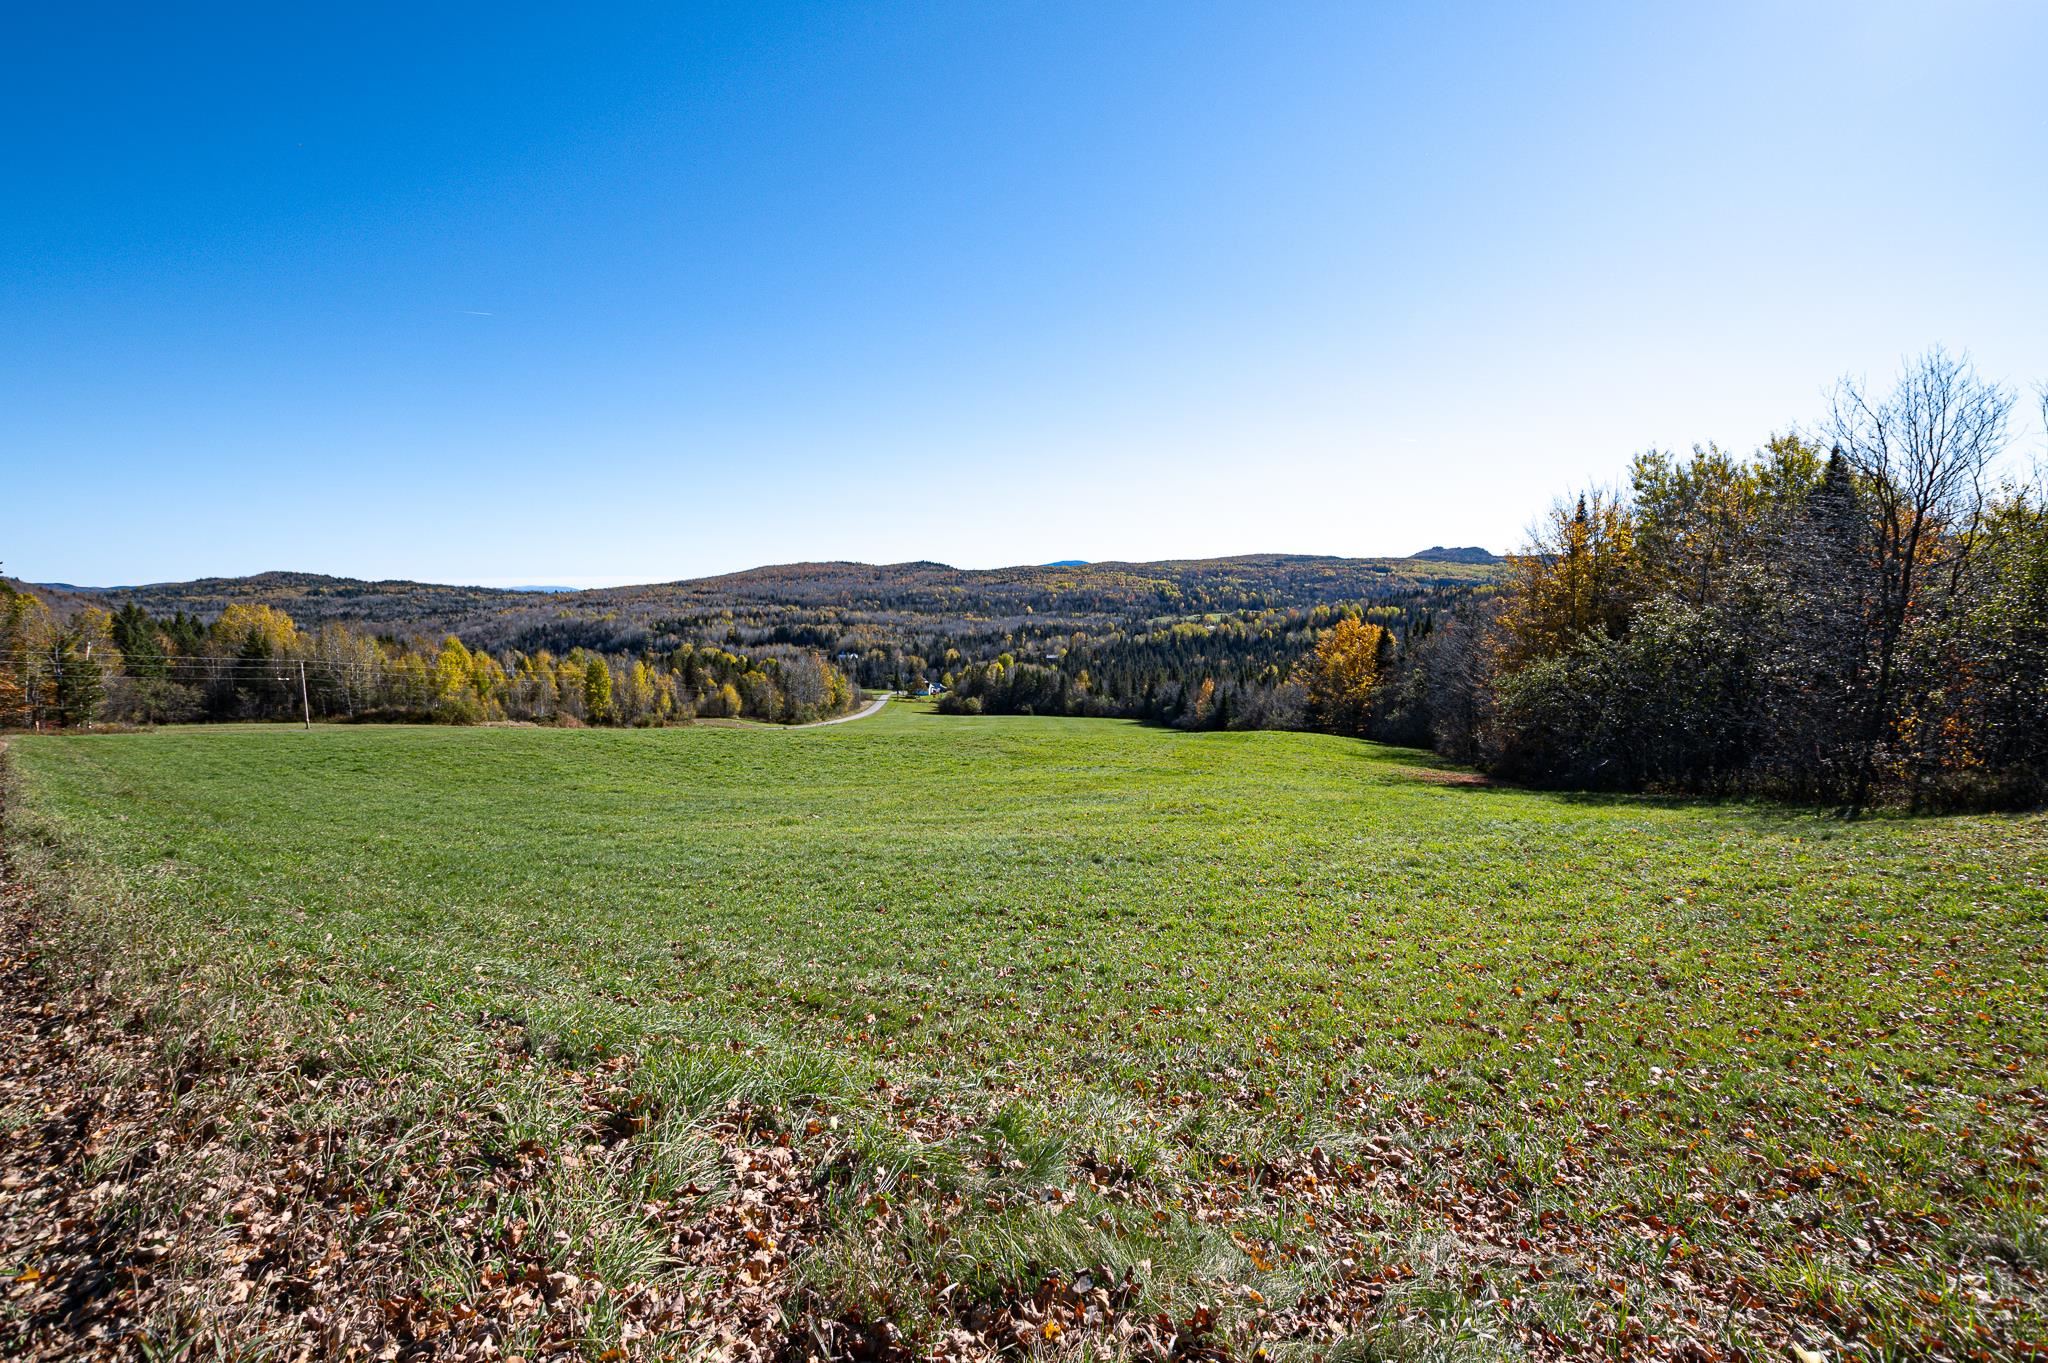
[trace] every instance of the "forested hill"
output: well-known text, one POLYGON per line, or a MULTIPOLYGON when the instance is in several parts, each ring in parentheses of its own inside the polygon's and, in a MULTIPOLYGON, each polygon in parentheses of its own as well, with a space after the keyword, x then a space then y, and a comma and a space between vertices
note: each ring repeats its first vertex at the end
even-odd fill
MULTIPOLYGON (((808 717, 830 710, 830 687, 747 697, 748 667, 781 686, 808 669, 871 689, 961 688, 960 701, 987 708, 1132 716, 1188 724, 1298 727, 1307 717, 1295 667, 1325 629, 1341 618, 1365 618, 1403 638, 1443 613, 1492 595, 1501 568, 1438 558, 1380 559, 1263 555, 1224 559, 1043 565, 968 571, 926 561, 882 566, 842 562, 781 565, 697 580, 583 591, 503 590, 402 581, 365 581, 286 572, 115 589, 38 590, 86 658, 90 631, 147 660, 303 656, 324 679, 374 679, 380 695, 427 691, 392 672, 411 658, 518 680, 510 691, 481 687, 477 714, 554 715, 544 693, 527 705, 527 678, 551 676, 559 700, 564 659, 575 676, 590 674, 594 657, 629 695, 618 714, 670 713, 632 703, 640 673, 681 679, 674 713, 808 717), (251 643, 252 621, 276 632, 282 644, 251 643)), ((254 702, 211 681, 152 710, 122 700, 110 713, 177 719, 207 698, 214 714, 243 714, 254 702)), ((435 713, 445 711, 460 687, 435 690, 435 713)), ((590 713, 612 713, 602 696, 585 702, 590 713)))
POLYGON ((1365 599, 1439 585, 1464 585, 1491 579, 1492 573, 1462 565, 1407 559, 1356 559, 1299 555, 1257 555, 1232 558, 1138 563, 1110 562, 964 570, 926 561, 882 566, 850 563, 796 563, 653 587, 612 589, 581 595, 624 603, 656 600, 698 607, 724 602, 769 603, 862 610, 989 615, 1023 613, 1129 617, 1304 606, 1365 599))
POLYGON ((271 606, 285 610, 303 624, 345 621, 403 630, 449 621, 505 604, 547 599, 544 594, 398 580, 365 580, 306 573, 275 571, 240 577, 221 577, 113 588, 66 588, 61 603, 45 583, 33 588, 61 612, 68 605, 86 600, 113 610, 131 602, 154 615, 171 615, 181 611, 210 619, 234 604, 271 606))
POLYGON ((1382 602, 1457 593, 1493 582, 1498 570, 1490 565, 1421 558, 1351 558, 1273 554, 1220 559, 959 569, 932 562, 874 565, 845 562, 798 563, 675 582, 569 592, 512 591, 396 580, 370 581, 287 572, 106 589, 76 595, 115 608, 131 602, 159 617, 182 611, 210 618, 235 603, 275 605, 308 626, 336 620, 395 634, 457 632, 473 643, 496 647, 637 647, 667 636, 703 637, 713 629, 742 638, 795 629, 823 635, 822 626, 861 626, 971 634, 1019 622, 1049 629, 1249 610, 1291 610, 1341 602, 1382 602))

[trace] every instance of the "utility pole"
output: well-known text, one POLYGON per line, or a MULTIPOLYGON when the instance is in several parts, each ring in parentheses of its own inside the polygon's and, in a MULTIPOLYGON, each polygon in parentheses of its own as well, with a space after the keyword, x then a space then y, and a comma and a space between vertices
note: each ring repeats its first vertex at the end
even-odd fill
POLYGON ((302 702, 304 717, 304 727, 310 731, 310 706, 306 675, 305 661, 300 660, 298 664, 301 684, 302 702))

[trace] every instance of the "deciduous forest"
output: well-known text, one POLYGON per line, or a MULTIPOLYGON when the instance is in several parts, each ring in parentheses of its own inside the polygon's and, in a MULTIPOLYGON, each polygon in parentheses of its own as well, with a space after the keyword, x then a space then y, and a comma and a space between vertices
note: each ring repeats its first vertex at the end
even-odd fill
POLYGON ((859 694, 844 672, 813 650, 768 644, 743 654, 708 646, 627 655, 575 648, 564 653, 474 650, 450 633, 436 644, 372 637, 338 622, 303 631, 286 612, 269 605, 231 604, 209 622, 182 611, 158 619, 130 601, 113 611, 87 603, 61 622, 36 594, 8 587, 0 602, 0 726, 78 728, 102 722, 150 724, 207 720, 326 719, 468 723, 510 720, 569 725, 645 726, 713 717, 799 724, 846 712, 859 694))

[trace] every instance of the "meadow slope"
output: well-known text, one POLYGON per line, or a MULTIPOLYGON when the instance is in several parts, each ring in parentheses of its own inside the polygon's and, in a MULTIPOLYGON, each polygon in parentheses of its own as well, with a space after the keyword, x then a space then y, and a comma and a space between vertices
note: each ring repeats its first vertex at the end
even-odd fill
POLYGON ((1479 785, 1422 754, 1310 734, 1172 732, 1110 721, 946 718, 898 705, 873 720, 810 731, 242 728, 14 740, 8 831, 14 867, 37 892, 39 950, 97 971, 95 987, 164 1042, 171 1108, 212 1103, 211 1158, 249 1171, 306 1165, 257 1202, 300 1211, 222 1279, 250 1216, 169 1206, 161 1159, 121 1173, 118 1224, 166 1239, 156 1278, 203 1283, 179 1314, 139 1296, 122 1329, 295 1341, 315 1351, 490 1357, 572 1345, 594 1358, 689 1348, 885 1357, 1015 1350, 1195 1356, 1348 1347, 1367 1357, 1783 1356, 1789 1346, 1883 1356, 2012 1357, 2047 1342, 2048 819, 1836 819, 1773 808, 1562 796, 1479 785))

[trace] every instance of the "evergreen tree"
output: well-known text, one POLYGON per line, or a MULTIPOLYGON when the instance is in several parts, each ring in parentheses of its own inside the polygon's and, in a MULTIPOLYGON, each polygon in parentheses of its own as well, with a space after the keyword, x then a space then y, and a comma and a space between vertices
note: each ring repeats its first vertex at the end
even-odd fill
POLYGON ((122 655, 123 670, 131 677, 147 679, 162 679, 168 671, 166 654, 154 620, 140 607, 131 602, 123 605, 111 618, 111 632, 114 643, 122 655))

